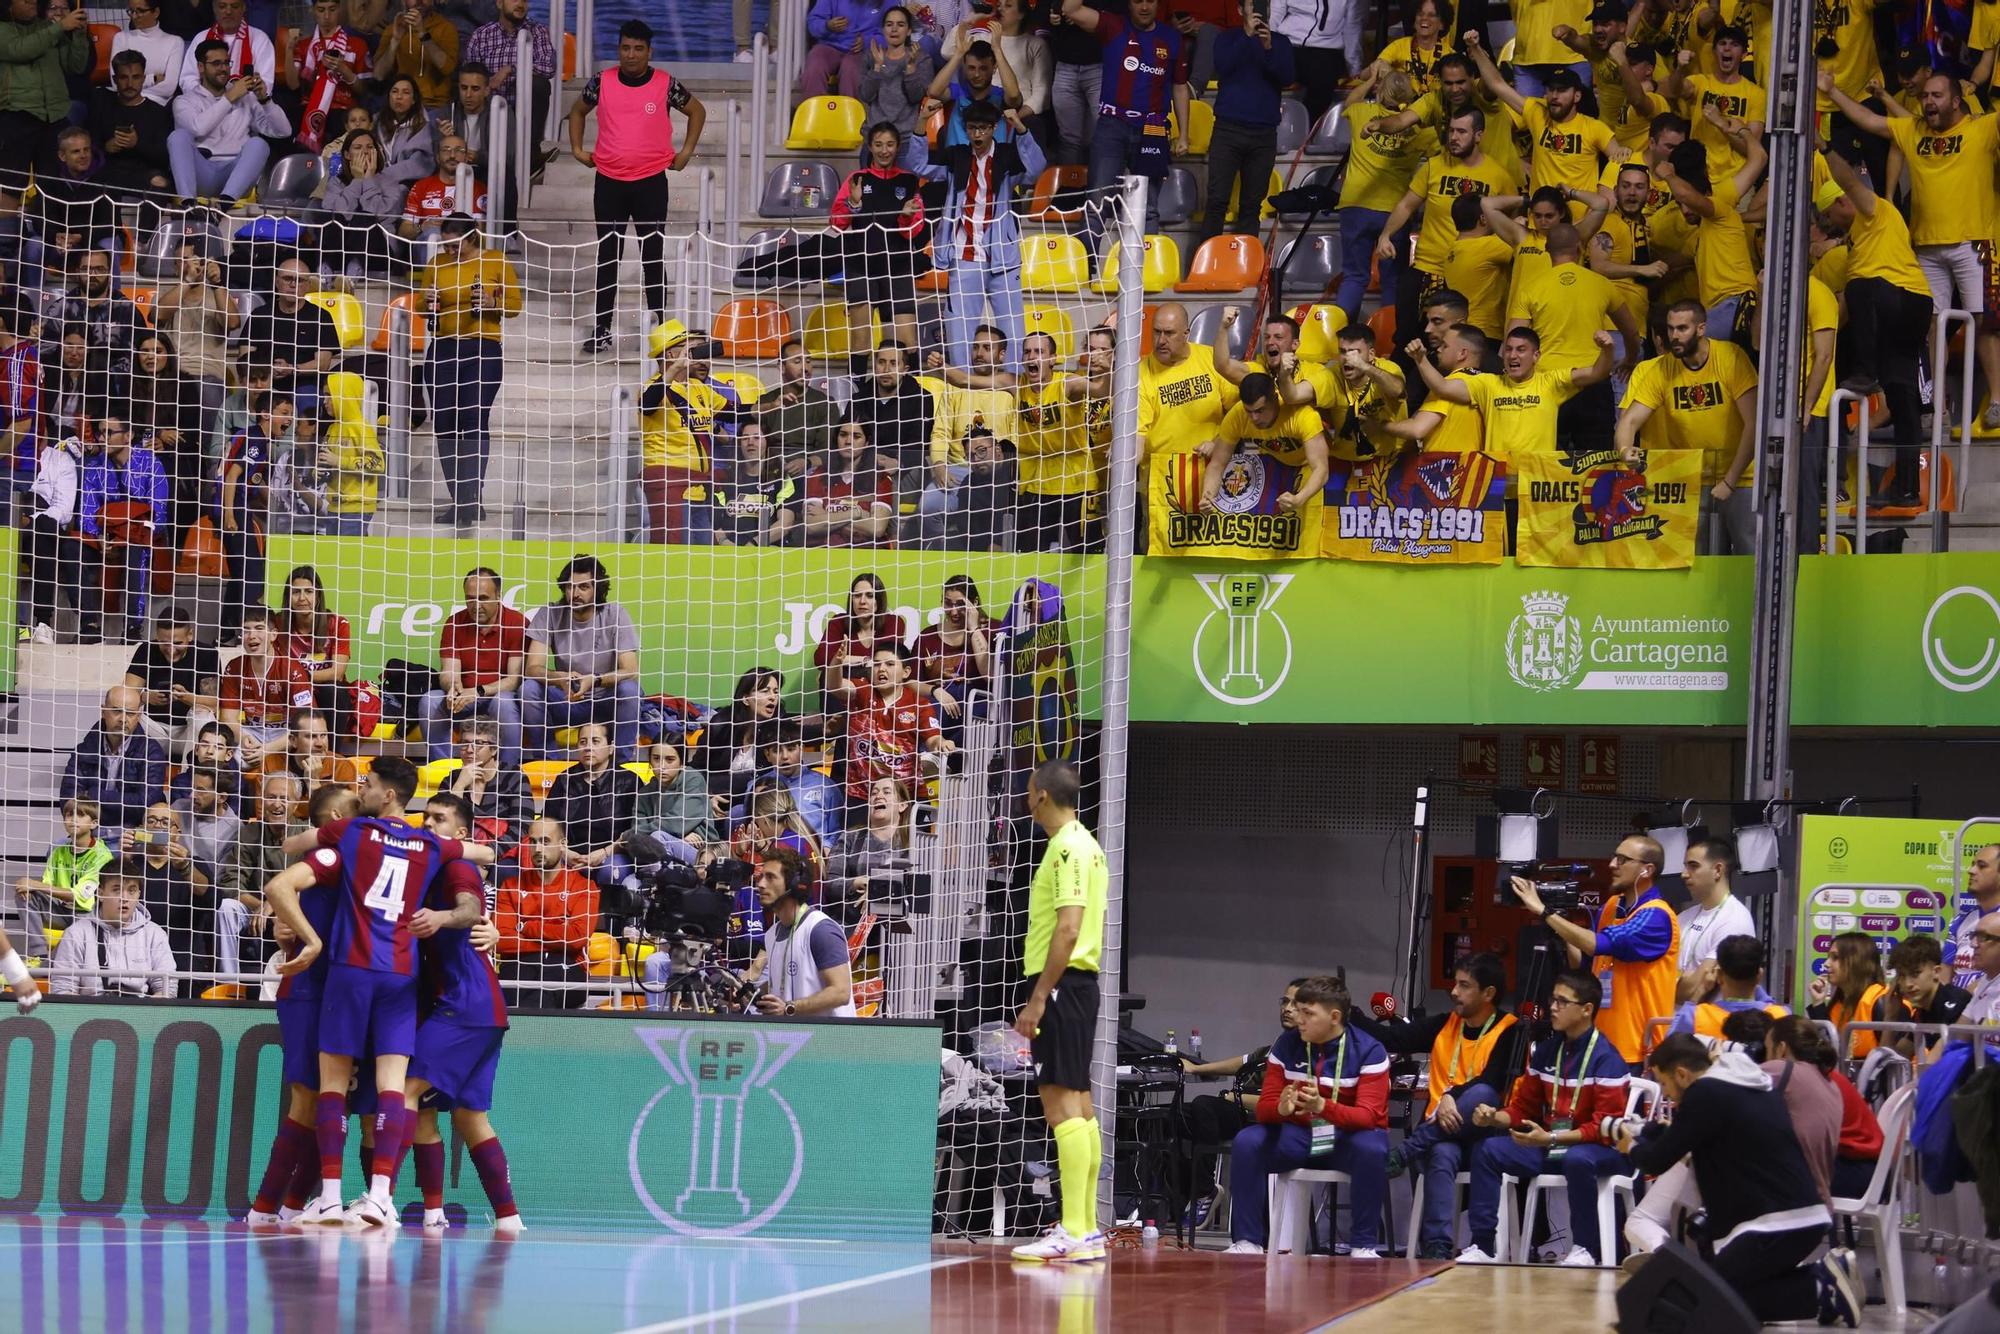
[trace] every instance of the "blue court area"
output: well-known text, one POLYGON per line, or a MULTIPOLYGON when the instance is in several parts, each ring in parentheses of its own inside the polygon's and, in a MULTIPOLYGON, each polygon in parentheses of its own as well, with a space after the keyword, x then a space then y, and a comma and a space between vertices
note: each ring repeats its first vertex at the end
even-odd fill
POLYGON ((235 1224, 25 1217, 0 1220, 0 1329, 69 1334, 204 1331, 532 1331, 536 1334, 583 1334, 598 1331, 930 1330, 933 1274, 968 1264, 967 1255, 934 1253, 928 1244, 735 1240, 633 1232, 537 1230, 506 1240, 477 1225, 438 1233, 333 1229, 257 1231, 235 1224))

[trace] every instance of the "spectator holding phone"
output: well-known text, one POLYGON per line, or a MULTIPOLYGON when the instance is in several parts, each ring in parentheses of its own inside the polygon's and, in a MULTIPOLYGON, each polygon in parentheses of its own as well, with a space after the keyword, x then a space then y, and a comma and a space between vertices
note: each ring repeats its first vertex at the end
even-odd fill
MULTIPOLYGON (((201 42, 194 51, 200 78, 174 102, 177 129, 167 137, 175 190, 183 201, 212 197, 228 207, 256 183, 269 159, 270 148, 265 138, 289 136, 292 125, 271 99, 271 90, 262 73, 234 73, 228 43, 213 39, 201 42)), ((219 5, 237 3, 241 0, 218 0, 219 5)))

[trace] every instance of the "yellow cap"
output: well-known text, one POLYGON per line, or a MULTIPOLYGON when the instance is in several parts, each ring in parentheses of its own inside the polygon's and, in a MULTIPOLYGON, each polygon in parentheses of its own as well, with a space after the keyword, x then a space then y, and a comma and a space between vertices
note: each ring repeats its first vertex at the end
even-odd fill
POLYGON ((1844 192, 1837 182, 1830 180, 1823 183, 1815 194, 1814 201, 1815 207, 1822 211, 1826 210, 1837 200, 1844 196, 1844 192))
POLYGON ((663 356, 671 349, 687 341, 690 330, 680 321, 670 319, 652 328, 649 337, 649 354, 655 358, 663 356))

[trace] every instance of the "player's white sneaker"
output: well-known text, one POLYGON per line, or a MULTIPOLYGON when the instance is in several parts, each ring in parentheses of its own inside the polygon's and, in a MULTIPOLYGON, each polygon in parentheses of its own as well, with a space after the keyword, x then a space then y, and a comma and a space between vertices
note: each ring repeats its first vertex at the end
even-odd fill
POLYGON ((1500 1262, 1497 1258, 1476 1245, 1467 1247, 1457 1255, 1456 1262, 1462 1264, 1496 1264, 1500 1262))
POLYGON ((246 1214, 244 1221, 247 1225, 263 1227, 277 1226, 281 1221, 278 1214, 253 1209, 246 1214))
POLYGON ((1370 1247, 1354 1247, 1348 1253, 1347 1258, 1359 1260, 1377 1260, 1381 1258, 1381 1253, 1379 1249, 1370 1247))
POLYGON ((345 1223, 368 1227, 398 1228, 402 1225, 393 1208, 384 1205, 374 1196, 365 1194, 348 1206, 345 1212, 345 1223))
POLYGON ((280 1224, 292 1224, 299 1221, 304 1211, 303 1209, 297 1209, 281 1205, 276 1216, 280 1224))
POLYGON ((1263 1247, 1246 1240, 1240 1240, 1235 1242, 1223 1253, 1227 1255, 1246 1256, 1263 1256, 1265 1252, 1263 1247))
POLYGON ((1102 1232, 1083 1238, 1072 1237, 1059 1222, 1036 1241, 1013 1248, 1012 1258, 1017 1261, 1034 1263, 1063 1263, 1104 1258, 1105 1250, 1102 1232))
POLYGON ((445 1212, 441 1209, 426 1209, 423 1214, 421 1226, 424 1230, 445 1230, 448 1226, 448 1222, 445 1212))
POLYGON ((525 1225, 519 1214, 495 1218, 494 1231, 500 1235, 513 1236, 522 1234, 525 1230, 525 1225))
POLYGON ((344 1208, 336 1202, 331 1203, 322 1198, 315 1198, 298 1213, 294 1221, 302 1225, 342 1226, 346 1221, 344 1208))
POLYGON ((1580 1246, 1573 1246, 1558 1264, 1562 1267, 1597 1267, 1597 1262, 1595 1258, 1587 1249, 1580 1246))

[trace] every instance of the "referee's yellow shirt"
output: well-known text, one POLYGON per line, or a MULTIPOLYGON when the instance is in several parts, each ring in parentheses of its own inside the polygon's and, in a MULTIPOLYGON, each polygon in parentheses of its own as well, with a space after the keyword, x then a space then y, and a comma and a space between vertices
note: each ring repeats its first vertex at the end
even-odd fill
POLYGON ((1031 884, 1024 962, 1026 976, 1038 977, 1045 967, 1060 907, 1082 907, 1082 925, 1069 964, 1072 969, 1099 972, 1108 892, 1108 869, 1100 844, 1081 822, 1074 820, 1052 836, 1031 884))

